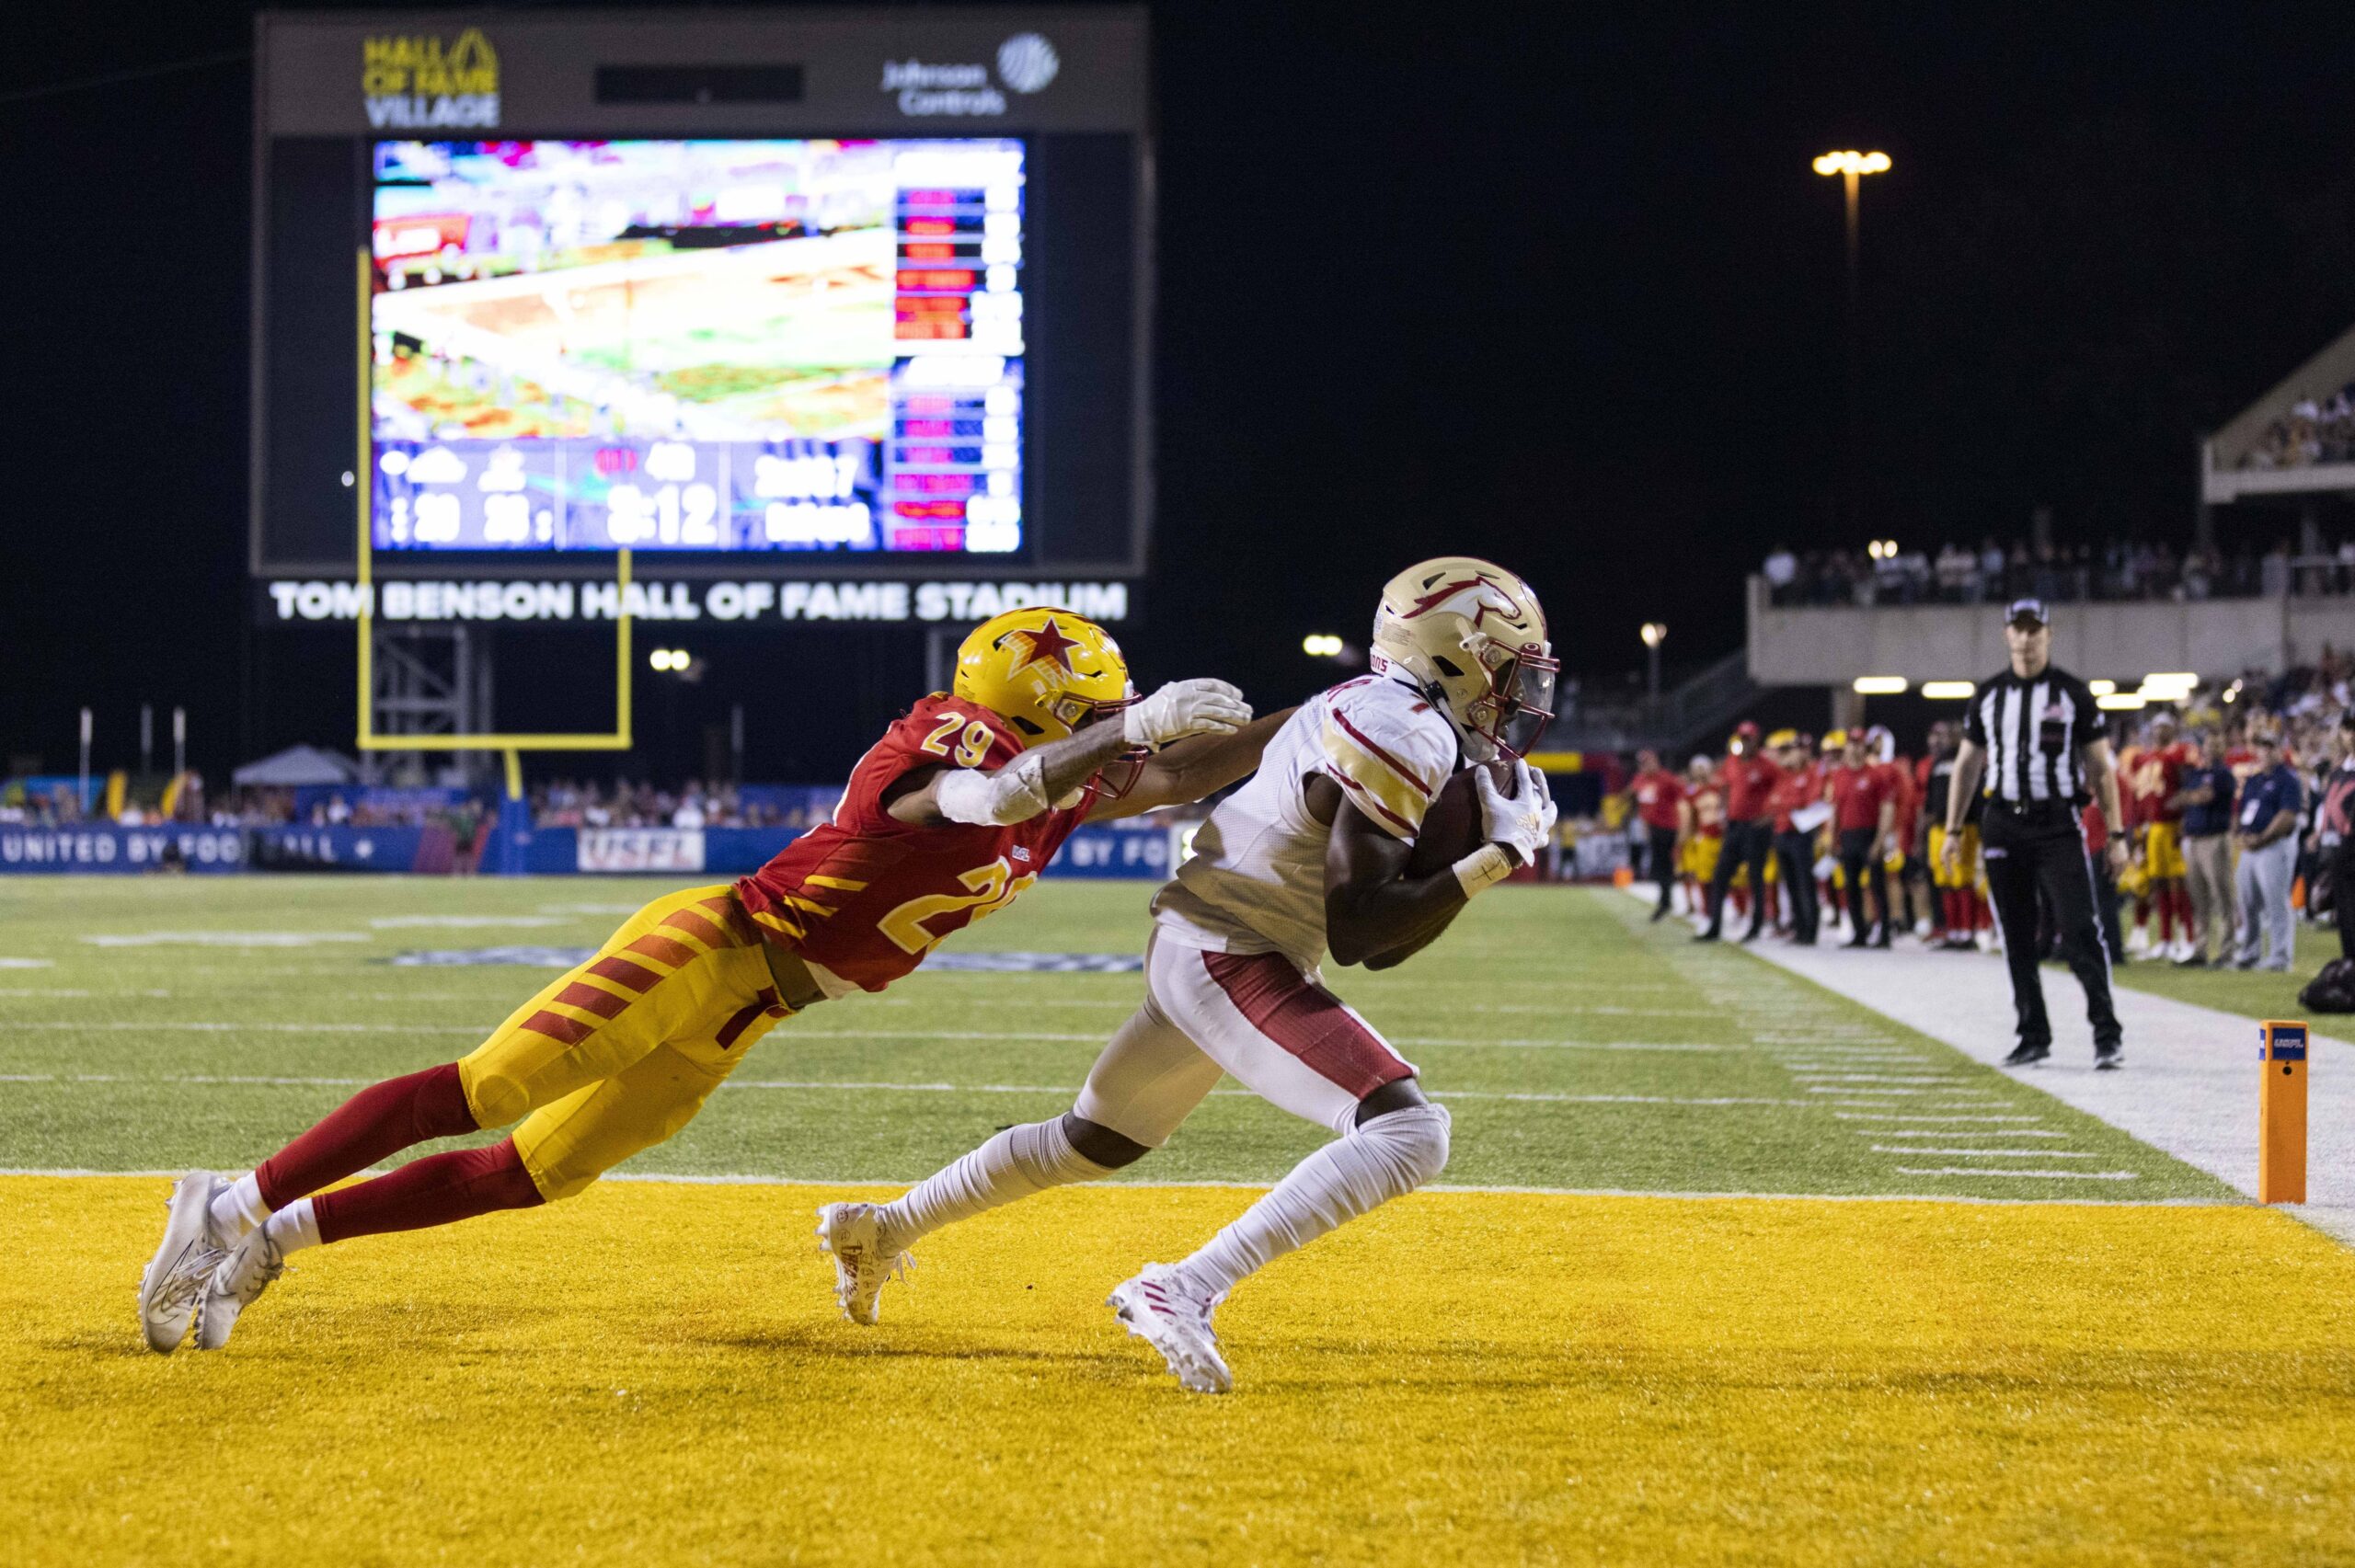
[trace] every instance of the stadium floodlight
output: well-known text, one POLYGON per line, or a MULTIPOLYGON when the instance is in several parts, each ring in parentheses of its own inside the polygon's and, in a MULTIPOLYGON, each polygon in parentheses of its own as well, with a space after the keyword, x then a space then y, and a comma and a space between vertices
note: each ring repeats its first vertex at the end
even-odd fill
POLYGON ((1647 622, 1640 628, 1639 636, 1647 648, 1657 648, 1664 642, 1667 632, 1665 623, 1647 622))
POLYGON ((1882 152, 1861 153, 1852 150, 1829 152, 1815 158, 1812 164, 1815 172, 1823 176, 1843 175, 1850 177, 1885 172, 1892 166, 1889 155, 1882 152))
POLYGON ((1910 680, 1901 676, 1859 676, 1852 681, 1852 688, 1858 695, 1891 695, 1901 694, 1909 689, 1910 680))
POLYGON ((2199 685, 2199 679, 2195 674, 2182 673, 2152 673, 2143 678, 2141 689, 2146 695, 2181 697, 2187 696, 2199 685))
POLYGON ((1966 700, 1974 695, 1976 689, 1975 682, 1968 680, 1955 681, 1933 681, 1924 682, 1920 690, 1924 698, 1935 700, 1966 700))
POLYGON ((2131 711, 2142 709, 2147 704, 2147 699, 2139 692, 2114 692, 2097 697, 2097 706, 2103 711, 2131 711))
POLYGON ((1303 637, 1302 646, 1304 653, 1319 658, 1338 658, 1344 650, 1344 640, 1338 635, 1323 634, 1312 634, 1303 637))
POLYGON ((2117 690, 2116 681, 2106 679, 2096 679, 2086 681, 2088 690, 2097 698, 2113 694, 2117 690))

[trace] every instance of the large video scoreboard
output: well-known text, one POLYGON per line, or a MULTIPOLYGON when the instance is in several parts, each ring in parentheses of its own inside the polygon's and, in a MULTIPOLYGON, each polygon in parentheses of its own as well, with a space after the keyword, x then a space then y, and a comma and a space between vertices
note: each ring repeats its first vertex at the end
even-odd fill
POLYGON ((273 14, 258 24, 252 567, 268 582, 349 578, 363 528, 378 578, 610 578, 616 548, 639 552, 640 571, 679 578, 1060 579, 1134 575, 1147 544, 1148 131, 1143 13, 1095 10, 273 14))

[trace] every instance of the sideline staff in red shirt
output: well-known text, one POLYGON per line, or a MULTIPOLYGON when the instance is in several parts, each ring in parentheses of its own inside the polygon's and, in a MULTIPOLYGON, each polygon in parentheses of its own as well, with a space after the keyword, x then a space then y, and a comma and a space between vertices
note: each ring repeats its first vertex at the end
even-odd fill
POLYGON ((1630 784, 1630 794, 1646 835, 1646 873, 1659 883, 1659 898, 1651 919, 1657 921, 1671 912, 1671 893, 1676 878, 1676 848, 1680 820, 1680 806, 1686 795, 1683 783, 1675 773, 1662 767, 1658 752, 1646 748, 1637 753, 1637 771, 1630 784))
POLYGON ((1752 919, 1741 941, 1755 941, 1763 933, 1767 914, 1764 876, 1765 864, 1772 847, 1772 824, 1766 810, 1767 798, 1782 772, 1773 761, 1761 753, 1760 728, 1754 722, 1745 721, 1737 727, 1719 775, 1725 794, 1726 820, 1723 845, 1708 892, 1708 924, 1694 940, 1713 942, 1720 938, 1724 902, 1737 867, 1747 866, 1752 919))
POLYGON ((1891 946, 1891 910, 1885 860, 1896 810, 1894 770, 1871 758, 1863 731, 1849 731, 1840 765, 1832 769, 1827 781, 1827 795, 1833 807, 1833 826, 1854 932, 1847 947, 1891 946), (1866 900, 1867 879, 1880 916, 1878 938, 1872 934, 1866 900))

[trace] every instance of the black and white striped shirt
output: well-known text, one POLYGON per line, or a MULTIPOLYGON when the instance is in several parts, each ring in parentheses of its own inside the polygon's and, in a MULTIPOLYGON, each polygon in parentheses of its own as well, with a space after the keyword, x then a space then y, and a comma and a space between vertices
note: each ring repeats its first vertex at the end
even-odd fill
POLYGON ((2080 802, 2087 795, 2079 749, 2106 736, 2095 700, 2084 681, 2050 665, 2035 677, 2024 678, 2008 670, 1981 685, 1973 698, 1966 727, 1967 738, 1986 753, 1982 789, 1987 796, 2017 805, 2051 800, 2080 802))

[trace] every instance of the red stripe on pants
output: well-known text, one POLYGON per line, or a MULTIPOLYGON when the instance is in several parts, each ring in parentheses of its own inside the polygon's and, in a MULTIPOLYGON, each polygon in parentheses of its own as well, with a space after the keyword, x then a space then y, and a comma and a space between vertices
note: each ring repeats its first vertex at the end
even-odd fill
POLYGON ((1212 979, 1254 1027, 1312 1070, 1361 1100, 1387 1082, 1413 1076, 1412 1070, 1328 992, 1310 982, 1281 954, 1236 955, 1204 951, 1201 957, 1212 979))

